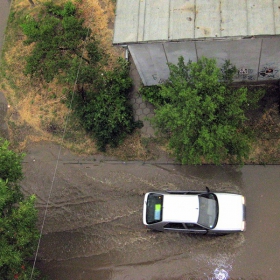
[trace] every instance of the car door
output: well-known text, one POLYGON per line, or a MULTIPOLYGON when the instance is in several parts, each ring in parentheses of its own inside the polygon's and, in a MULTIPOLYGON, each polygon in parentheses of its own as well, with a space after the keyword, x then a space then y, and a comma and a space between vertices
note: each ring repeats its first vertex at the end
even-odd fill
POLYGON ((207 232, 207 229, 204 228, 199 225, 198 225, 194 223, 185 223, 184 225, 189 233, 204 234, 208 233, 207 232))
POLYGON ((185 232, 187 231, 183 223, 166 223, 168 224, 164 225, 164 230, 169 231, 185 232))

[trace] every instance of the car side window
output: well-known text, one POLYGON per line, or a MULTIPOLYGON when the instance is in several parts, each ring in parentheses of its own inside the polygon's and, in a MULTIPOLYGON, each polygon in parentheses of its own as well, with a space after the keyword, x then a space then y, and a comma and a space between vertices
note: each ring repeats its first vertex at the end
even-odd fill
POLYGON ((170 228, 171 229, 185 229, 182 223, 169 223, 165 225, 164 228, 166 229, 170 228))
POLYGON ((204 230, 206 229, 196 224, 192 223, 187 223, 184 225, 188 228, 186 229, 195 230, 204 230))

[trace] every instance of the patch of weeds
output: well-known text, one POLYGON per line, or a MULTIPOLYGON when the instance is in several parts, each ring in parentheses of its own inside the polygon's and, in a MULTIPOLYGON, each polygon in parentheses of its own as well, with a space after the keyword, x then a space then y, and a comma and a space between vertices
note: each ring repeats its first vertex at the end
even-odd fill
POLYGON ((151 138, 146 137, 142 137, 141 139, 141 143, 143 147, 147 149, 151 141, 151 138))
POLYGON ((11 23, 13 23, 14 19, 15 21, 16 12, 15 11, 11 11, 10 15, 9 16, 8 22, 11 23))
POLYGON ((52 112, 52 115, 56 117, 57 115, 57 110, 55 108, 52 112))
POLYGON ((22 144, 24 143, 27 136, 30 135, 31 127, 25 122, 18 121, 14 121, 9 119, 7 122, 8 125, 10 130, 9 135, 9 140, 11 143, 11 147, 16 150, 21 149, 22 144))
POLYGON ((8 125, 11 129, 15 129, 17 127, 15 122, 10 120, 8 120, 8 125))
POLYGON ((255 163, 256 159, 253 157, 251 158, 249 158, 249 162, 251 163, 255 163))
POLYGON ((56 99, 57 97, 58 96, 54 93, 50 95, 49 98, 52 99, 56 99))
MULTIPOLYGON (((19 90, 19 89, 14 80, 11 76, 8 76, 6 77, 9 82, 10 87, 17 93, 19 90)), ((17 96, 19 95, 18 93, 17 96)))
POLYGON ((46 127, 47 132, 51 133, 55 135, 60 134, 61 130, 59 126, 53 121, 51 121, 46 127))

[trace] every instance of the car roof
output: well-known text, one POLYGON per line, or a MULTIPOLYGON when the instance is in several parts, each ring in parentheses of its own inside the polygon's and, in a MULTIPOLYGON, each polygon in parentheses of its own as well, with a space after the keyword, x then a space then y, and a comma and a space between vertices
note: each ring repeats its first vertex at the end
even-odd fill
POLYGON ((191 223, 195 223, 198 221, 199 209, 199 202, 198 195, 193 195, 171 194, 164 194, 163 205, 163 213, 162 220, 165 222, 170 222, 191 223))

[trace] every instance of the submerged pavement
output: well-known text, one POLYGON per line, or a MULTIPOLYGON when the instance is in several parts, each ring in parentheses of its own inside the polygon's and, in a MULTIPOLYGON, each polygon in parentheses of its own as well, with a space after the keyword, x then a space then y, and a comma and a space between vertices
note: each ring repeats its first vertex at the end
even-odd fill
MULTIPOLYGON (((279 260, 280 226, 279 222, 280 210, 279 206, 280 196, 280 166, 245 166, 241 169, 234 166, 180 166, 167 161, 147 162, 127 162, 117 161, 101 156, 89 156, 85 157, 74 155, 66 149, 62 149, 45 222, 37 266, 53 280, 67 279, 126 280, 183 280, 187 279, 198 280, 206 279, 213 280, 219 279, 278 280, 280 273, 279 260), (213 191, 226 191, 245 195, 247 203, 247 232, 217 237, 171 233, 158 233, 147 231, 142 223, 143 194, 149 191, 173 189, 204 190, 206 185, 213 191)), ((37 197, 37 205, 39 212, 39 221, 42 221, 54 172, 59 146, 49 143, 34 143, 29 147, 24 163, 25 178, 22 184, 25 194, 35 193, 37 197)))

